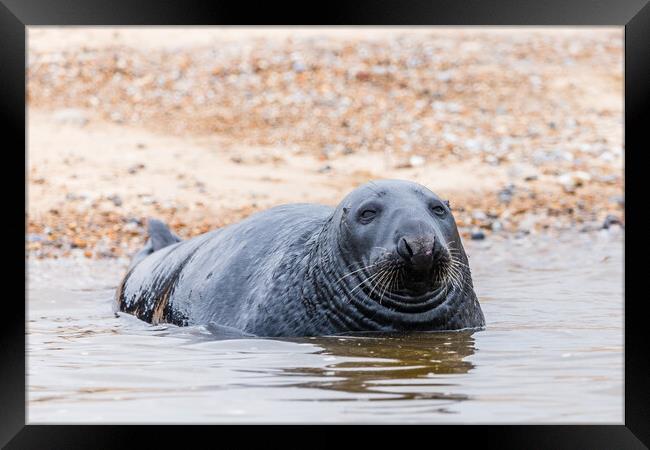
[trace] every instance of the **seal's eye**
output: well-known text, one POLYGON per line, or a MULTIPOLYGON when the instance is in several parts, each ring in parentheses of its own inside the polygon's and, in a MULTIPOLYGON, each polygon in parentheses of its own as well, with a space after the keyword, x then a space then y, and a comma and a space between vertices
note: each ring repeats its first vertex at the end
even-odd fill
POLYGON ((439 205, 435 205, 437 206, 432 206, 431 208, 434 213, 440 216, 444 216, 446 213, 445 209, 441 206, 439 205))
POLYGON ((376 210, 372 209, 364 209, 359 216, 362 222, 367 223, 373 220, 376 215, 376 210))

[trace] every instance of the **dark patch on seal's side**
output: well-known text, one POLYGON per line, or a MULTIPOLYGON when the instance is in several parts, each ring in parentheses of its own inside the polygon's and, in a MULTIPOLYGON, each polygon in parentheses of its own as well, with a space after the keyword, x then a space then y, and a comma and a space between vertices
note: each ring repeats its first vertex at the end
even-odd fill
POLYGON ((116 291, 116 300, 117 306, 119 311, 124 311, 125 300, 124 293, 124 288, 127 281, 132 274, 133 268, 131 268, 126 274, 123 278, 118 287, 116 291))
POLYGON ((158 277, 153 281, 151 290, 142 292, 127 301, 125 297, 124 287, 133 270, 129 271, 118 289, 118 302, 121 311, 134 315, 144 321, 154 324, 165 323, 169 323, 185 327, 188 323, 188 317, 179 311, 174 309, 170 303, 170 297, 174 292, 179 281, 182 270, 196 252, 198 248, 193 251, 175 267, 172 273, 163 277, 158 277))

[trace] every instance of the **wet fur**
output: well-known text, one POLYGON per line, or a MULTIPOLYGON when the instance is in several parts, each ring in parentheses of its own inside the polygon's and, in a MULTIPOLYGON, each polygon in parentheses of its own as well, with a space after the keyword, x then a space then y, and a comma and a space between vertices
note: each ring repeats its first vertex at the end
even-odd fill
MULTIPOLYGON (((300 336, 333 334, 360 331, 448 330, 483 327, 484 318, 474 291, 468 264, 459 237, 449 240, 445 262, 438 267, 433 284, 420 293, 404 281, 404 266, 390 249, 365 265, 351 256, 355 250, 346 247, 347 243, 341 235, 357 225, 347 216, 349 209, 344 200, 337 208, 307 204, 284 205, 251 216, 242 222, 181 242, 159 221, 150 230, 151 236, 145 248, 136 257, 117 291, 117 308, 150 323, 172 323, 180 326, 201 324, 263 336, 300 336)), ((391 189, 413 190, 414 183, 391 182, 387 184, 374 184, 369 188, 379 196, 391 189)))

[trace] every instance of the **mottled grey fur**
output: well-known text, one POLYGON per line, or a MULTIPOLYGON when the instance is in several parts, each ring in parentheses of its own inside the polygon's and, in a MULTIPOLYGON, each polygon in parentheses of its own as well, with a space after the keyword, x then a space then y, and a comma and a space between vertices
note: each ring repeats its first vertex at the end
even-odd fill
POLYGON ((145 248, 137 255, 117 292, 118 308, 151 323, 167 322, 181 325, 200 324, 262 336, 310 336, 362 331, 451 330, 484 327, 484 317, 474 291, 467 260, 449 206, 423 186, 405 181, 383 180, 364 185, 352 192, 335 208, 312 204, 283 205, 253 215, 241 222, 181 242, 160 222, 150 222, 150 238, 145 248), (414 237, 408 250, 418 252, 417 242, 425 243, 440 255, 438 264, 448 268, 451 255, 456 257, 453 278, 445 278, 446 272, 433 266, 429 277, 410 272, 397 250, 405 233, 414 237), (371 223, 364 223, 358 210, 368 203, 377 216, 371 223), (380 274, 378 267, 387 269, 380 274))

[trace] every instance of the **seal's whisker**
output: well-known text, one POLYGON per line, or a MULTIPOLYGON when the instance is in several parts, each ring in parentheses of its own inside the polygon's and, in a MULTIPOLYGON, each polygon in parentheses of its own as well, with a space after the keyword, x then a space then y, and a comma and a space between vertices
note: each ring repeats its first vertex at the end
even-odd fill
POLYGON ((449 251, 449 256, 452 258, 459 260, 462 256, 462 254, 458 251, 449 251))
POLYGON ((459 288, 459 283, 460 283, 457 272, 452 268, 451 267, 449 271, 451 283, 454 287, 459 288))
POLYGON ((369 295, 368 293, 368 297, 370 297, 377 286, 377 282, 386 275, 386 270, 384 269, 379 272, 380 275, 378 277, 374 277, 371 282, 372 289, 371 289, 369 295))
POLYGON ((454 246, 453 247, 453 242, 448 245, 447 249, 449 253, 460 255, 461 253, 461 249, 454 246))
POLYGON ((442 274, 441 276, 442 271, 438 270, 435 274, 434 283, 435 285, 439 285, 442 284, 442 274))
POLYGON ((389 283, 394 273, 394 267, 392 264, 387 268, 386 272, 386 276, 379 280, 378 285, 381 292, 380 293, 380 297, 385 294, 385 292, 389 285, 389 283))
POLYGON ((447 246, 452 248, 456 248, 457 249, 456 245, 457 245, 456 241, 454 240, 447 242, 447 246))
POLYGON ((455 264, 466 267, 470 268, 468 267, 470 266, 466 264, 459 260, 458 257, 453 257, 452 259, 452 263, 455 264))
POLYGON ((354 291, 360 287, 365 283, 368 282, 372 283, 372 281, 376 279, 380 275, 384 273, 381 270, 367 278, 363 280, 358 284, 350 291, 349 291, 348 295, 351 295, 354 291))
POLYGON ((390 271, 387 267, 383 272, 383 276, 379 279, 373 288, 368 295, 368 297, 372 297, 372 294, 374 291, 378 286, 381 288, 383 282, 386 277, 390 274, 390 271))
POLYGON ((390 283, 387 289, 388 290, 385 290, 380 299, 380 303, 381 305, 381 301, 386 293, 387 292, 392 292, 393 286, 396 280, 397 276, 397 271, 393 270, 393 273, 391 278, 390 283))
POLYGON ((464 287, 465 281, 463 274, 459 267, 453 264, 450 267, 450 273, 452 274, 456 286, 460 291, 464 287))
POLYGON ((398 280, 395 289, 397 290, 401 289, 404 285, 404 280, 405 272, 403 268, 403 266, 399 266, 397 270, 398 274, 398 280))
POLYGON ((343 279, 349 276, 364 270, 368 269, 377 265, 381 263, 381 261, 376 263, 375 263, 361 268, 357 270, 355 270, 346 274, 340 278, 336 280, 337 283, 341 281, 343 279))
MULTIPOLYGON (((379 303, 381 306, 382 297, 383 299, 383 294, 385 291, 387 285, 385 283, 382 287, 379 298, 379 303)), ((389 272, 389 279, 392 274, 392 272, 389 272)))
POLYGON ((461 280, 462 276, 458 268, 455 264, 456 260, 455 258, 451 258, 442 265, 442 269, 437 272, 436 277, 435 283, 441 286, 445 289, 445 296, 450 285, 454 287, 460 288, 461 280))
POLYGON ((381 270, 364 279, 353 288, 350 292, 350 295, 355 290, 362 285, 367 282, 370 282, 375 279, 381 274, 383 273, 381 270))
POLYGON ((454 257, 451 261, 453 266, 457 269, 460 270, 461 267, 466 268, 469 270, 469 265, 461 261, 458 257, 454 257))
POLYGON ((381 304, 381 302, 383 298, 386 293, 387 292, 391 291, 394 282, 397 274, 397 272, 393 269, 391 273, 391 277, 390 278, 389 283, 385 288, 380 297, 379 303, 381 304))
POLYGON ((454 277, 451 273, 449 273, 446 278, 445 286, 448 288, 451 287, 456 287, 456 281, 454 277))

